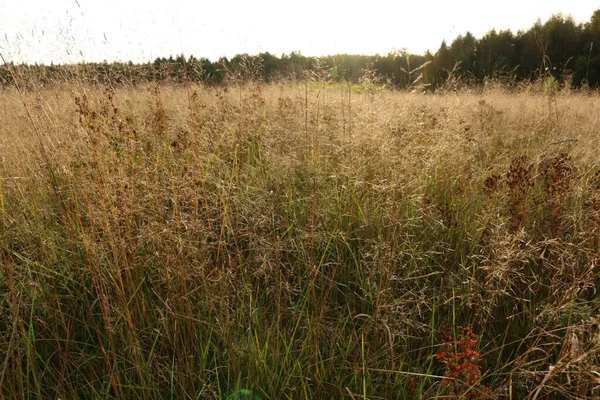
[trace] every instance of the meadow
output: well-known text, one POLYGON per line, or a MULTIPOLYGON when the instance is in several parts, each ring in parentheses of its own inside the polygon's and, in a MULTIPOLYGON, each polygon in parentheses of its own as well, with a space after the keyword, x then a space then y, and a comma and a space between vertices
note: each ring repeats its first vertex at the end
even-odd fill
POLYGON ((495 85, 422 94, 322 82, 236 83, 221 87, 167 84, 111 87, 74 82, 32 88, 15 86, 0 88, 0 397, 10 399, 430 399, 437 398, 580 399, 600 396, 598 261, 600 249, 600 96, 592 91, 576 91, 533 84, 510 89, 495 85))

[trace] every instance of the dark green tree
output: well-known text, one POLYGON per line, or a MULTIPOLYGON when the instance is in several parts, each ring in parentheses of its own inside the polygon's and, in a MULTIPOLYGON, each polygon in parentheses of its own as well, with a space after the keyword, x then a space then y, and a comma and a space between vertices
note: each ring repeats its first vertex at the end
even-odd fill
POLYGON ((443 41, 440 47, 436 53, 434 57, 434 65, 438 75, 438 84, 444 83, 448 77, 451 70, 452 72, 453 66, 452 54, 449 49, 445 41, 443 41))
POLYGON ((576 86, 586 83, 591 86, 596 86, 600 84, 600 8, 593 13, 589 23, 585 24, 582 33, 581 48, 575 64, 575 70, 573 74, 573 84, 576 86))
POLYGON ((470 77, 474 76, 474 73, 477 56, 477 39, 468 31, 464 36, 460 35, 453 41, 450 47, 450 51, 452 56, 453 65, 459 64, 458 69, 462 77, 470 77))
POLYGON ((571 17, 565 17, 560 14, 552 16, 543 26, 542 33, 542 42, 546 49, 545 53, 547 64, 548 72, 554 75, 556 78, 561 79, 562 75, 574 67, 575 61, 581 49, 581 43, 583 27, 576 24, 571 17))
POLYGON ((491 30, 479 40, 478 45, 477 58, 475 74, 479 80, 496 75, 510 73, 518 64, 517 50, 514 36, 511 31, 507 30, 498 32, 491 30))

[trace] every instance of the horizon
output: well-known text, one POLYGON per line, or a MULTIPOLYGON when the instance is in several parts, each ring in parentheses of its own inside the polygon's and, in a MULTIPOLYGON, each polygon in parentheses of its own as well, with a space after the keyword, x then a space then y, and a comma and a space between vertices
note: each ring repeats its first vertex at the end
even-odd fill
POLYGON ((234 1, 226 10, 218 4, 205 2, 164 4, 154 1, 144 3, 138 0, 125 3, 111 0, 101 3, 83 0, 56 0, 52 1, 28 0, 17 4, 0 0, 0 5, 5 11, 0 18, 2 40, 0 51, 6 62, 33 64, 71 64, 93 62, 131 62, 139 64, 181 55, 218 61, 222 57, 230 59, 236 55, 268 53, 278 57, 296 52, 308 57, 320 57, 339 54, 375 56, 401 50, 417 55, 436 52, 443 41, 449 44, 460 35, 470 32, 478 39, 491 30, 510 30, 515 34, 520 30, 527 30, 539 20, 543 23, 553 15, 571 16, 577 24, 588 22, 598 6, 591 3, 565 4, 559 0, 544 1, 535 0, 523 1, 509 0, 502 4, 488 5, 482 15, 478 1, 466 0, 449 4, 439 1, 429 3, 427 9, 419 4, 401 5, 375 0, 365 10, 339 7, 340 3, 321 4, 315 0, 310 0, 293 9, 271 0, 261 0, 253 3, 234 1))

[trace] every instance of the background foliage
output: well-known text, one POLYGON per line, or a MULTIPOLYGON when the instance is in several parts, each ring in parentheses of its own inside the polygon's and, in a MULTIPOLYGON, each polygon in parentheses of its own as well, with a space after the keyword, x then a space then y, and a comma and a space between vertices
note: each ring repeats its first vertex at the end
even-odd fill
POLYGON ((9 84, 13 81, 8 68, 17 69, 21 75, 45 84, 75 77, 92 82, 106 82, 114 84, 146 82, 150 81, 203 82, 207 84, 223 84, 232 71, 247 74, 249 66, 254 78, 266 81, 297 78, 320 71, 332 79, 344 79, 356 84, 364 75, 374 77, 376 82, 396 88, 407 88, 418 87, 433 90, 457 79, 472 84, 482 84, 492 79, 515 83, 521 81, 527 81, 550 74, 563 84, 578 87, 585 85, 596 87, 600 82, 600 9, 595 11, 588 23, 576 24, 572 18, 557 14, 542 24, 539 20, 528 30, 515 33, 508 30, 497 32, 493 29, 478 40, 469 32, 458 37, 450 44, 443 42, 435 54, 414 55, 402 50, 374 56, 341 54, 317 58, 304 56, 296 51, 279 57, 268 52, 255 55, 240 54, 228 59, 224 57, 214 62, 204 58, 178 56, 166 58, 157 58, 153 63, 139 64, 117 62, 91 63, 76 66, 52 65, 6 65, 0 68, 0 83, 9 84))

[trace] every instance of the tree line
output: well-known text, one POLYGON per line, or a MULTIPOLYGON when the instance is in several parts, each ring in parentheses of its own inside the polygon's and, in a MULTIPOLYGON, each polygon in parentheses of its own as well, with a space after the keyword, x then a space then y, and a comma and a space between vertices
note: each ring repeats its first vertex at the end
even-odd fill
POLYGON ((493 78, 508 83, 534 80, 538 78, 552 76, 564 85, 597 87, 600 83, 600 8, 593 13, 589 22, 576 24, 571 17, 556 14, 543 24, 539 20, 529 29, 514 33, 510 30, 490 31, 479 39, 469 32, 456 38, 449 45, 444 41, 435 53, 427 52, 423 55, 410 54, 404 50, 374 56, 341 54, 322 57, 307 57, 296 51, 279 57, 266 52, 256 55, 239 54, 230 59, 223 57, 216 61, 192 56, 162 57, 150 63, 136 64, 131 62, 89 63, 74 65, 24 65, 6 64, 0 68, 0 84, 9 85, 17 81, 43 85, 72 79, 111 84, 133 84, 158 81, 201 82, 210 85, 226 84, 232 81, 257 80, 270 82, 288 79, 305 79, 344 80, 355 83, 367 81, 402 89, 414 87, 433 90, 453 82, 465 82, 469 84, 482 84, 493 78))

